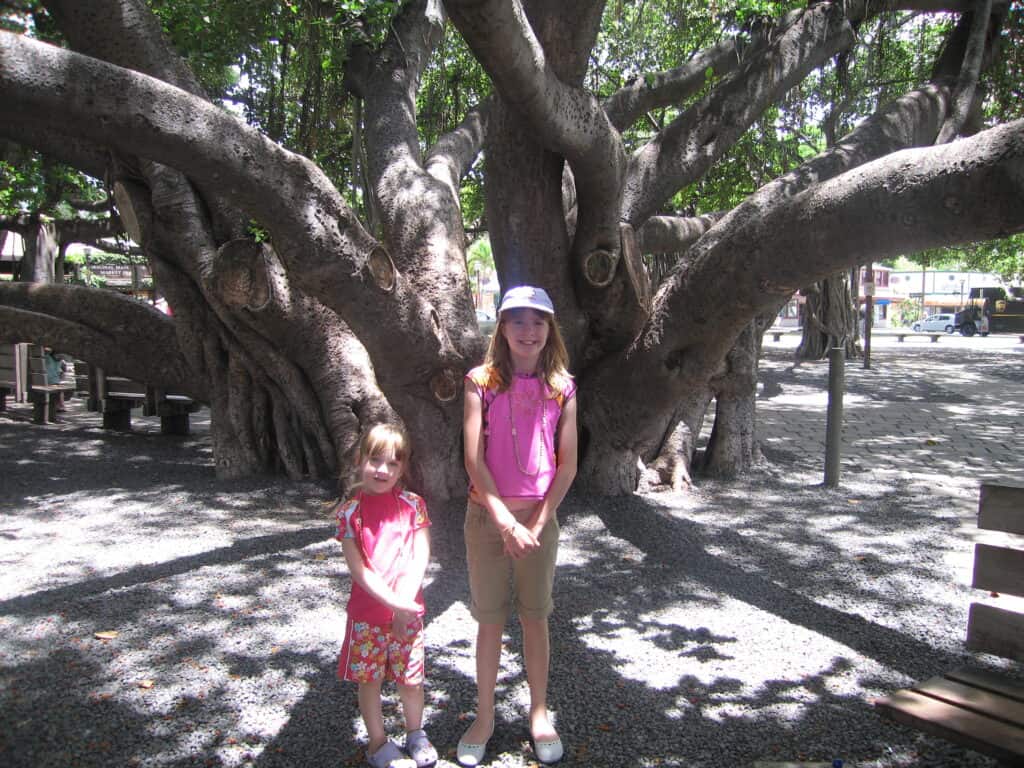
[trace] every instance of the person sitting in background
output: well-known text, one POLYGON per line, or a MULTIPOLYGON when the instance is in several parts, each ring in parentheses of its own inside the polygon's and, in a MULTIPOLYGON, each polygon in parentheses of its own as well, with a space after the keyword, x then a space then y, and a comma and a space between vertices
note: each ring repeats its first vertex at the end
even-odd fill
MULTIPOLYGON (((43 356, 45 371, 46 385, 55 385, 61 383, 62 377, 67 368, 66 362, 57 358, 54 353, 52 347, 44 347, 43 356)), ((62 391, 58 393, 56 411, 65 411, 64 395, 62 391)))

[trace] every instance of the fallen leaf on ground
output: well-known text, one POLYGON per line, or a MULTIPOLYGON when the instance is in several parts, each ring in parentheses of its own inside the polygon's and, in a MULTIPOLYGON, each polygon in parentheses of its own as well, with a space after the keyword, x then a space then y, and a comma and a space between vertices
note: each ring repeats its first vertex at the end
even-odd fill
POLYGON ((108 630, 110 631, 99 631, 94 634, 95 638, 103 640, 109 640, 114 639, 118 637, 119 633, 118 631, 108 630))
POLYGON ((146 679, 138 682, 138 687, 144 689, 151 689, 154 685, 154 681, 150 679, 146 679))

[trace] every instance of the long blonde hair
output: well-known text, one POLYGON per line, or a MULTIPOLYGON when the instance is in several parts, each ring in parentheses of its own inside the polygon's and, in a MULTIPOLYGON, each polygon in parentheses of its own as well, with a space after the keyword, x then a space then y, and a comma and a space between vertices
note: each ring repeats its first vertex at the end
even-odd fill
POLYGON ((366 460, 374 456, 391 454, 402 463, 402 472, 396 484, 397 488, 403 488, 406 477, 408 473, 411 454, 411 442, 407 432, 401 425, 385 422, 374 425, 362 434, 355 456, 354 475, 352 489, 358 488, 361 484, 361 476, 360 469, 366 460))
MULTIPOLYGON (((572 377, 568 370, 569 356, 562 336, 553 314, 533 309, 528 309, 543 316, 548 323, 549 329, 547 340, 539 359, 540 373, 547 387, 550 398, 562 393, 568 385, 572 377)), ((510 348, 502 330, 509 312, 515 310, 506 310, 500 313, 497 325, 493 333, 485 356, 484 365, 497 380, 496 384, 498 391, 504 391, 511 385, 514 375, 510 348)))

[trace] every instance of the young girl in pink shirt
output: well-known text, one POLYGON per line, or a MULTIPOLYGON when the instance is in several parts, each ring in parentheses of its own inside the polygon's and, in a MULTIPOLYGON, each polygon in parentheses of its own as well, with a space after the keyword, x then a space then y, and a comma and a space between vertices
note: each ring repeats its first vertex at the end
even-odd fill
POLYGON ((554 317, 554 306, 544 289, 521 285, 506 292, 484 364, 467 373, 464 400, 464 440, 465 462, 471 485, 464 530, 471 591, 471 612, 478 623, 476 658, 478 701, 476 719, 458 743, 457 760, 466 767, 480 764, 495 725, 495 691, 505 622, 513 606, 508 584, 511 571, 514 585, 514 605, 522 627, 525 663, 531 702, 529 728, 537 760, 545 763, 558 761, 565 751, 547 710, 549 655, 548 618, 553 608, 552 588, 559 532, 556 512, 577 471, 576 386, 567 370, 568 356, 554 317))
POLYGON ((336 507, 337 533, 352 580, 345 637, 338 664, 338 677, 358 684, 358 703, 369 737, 366 753, 371 768, 424 768, 437 762, 437 753, 422 729, 424 664, 423 603, 422 584, 430 555, 429 522, 425 500, 402 488, 401 481, 409 462, 409 439, 402 428, 383 423, 369 430, 360 441, 357 462, 357 493, 336 507), (406 724, 405 750, 387 739, 381 707, 381 689, 385 679, 396 683, 406 724))

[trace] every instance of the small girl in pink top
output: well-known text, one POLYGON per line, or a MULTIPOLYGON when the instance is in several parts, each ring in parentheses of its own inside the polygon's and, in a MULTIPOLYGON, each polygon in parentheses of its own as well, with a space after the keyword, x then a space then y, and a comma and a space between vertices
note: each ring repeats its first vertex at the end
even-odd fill
POLYGON ((367 432, 360 442, 357 459, 358 493, 336 507, 337 531, 352 580, 345 637, 339 659, 339 678, 357 683, 359 707, 368 733, 367 758, 372 768, 424 768, 437 762, 437 753, 422 729, 424 656, 422 584, 430 555, 429 522, 426 505, 422 497, 402 489, 401 482, 409 461, 409 439, 400 427, 381 423, 367 432), (406 723, 405 751, 387 739, 381 705, 381 691, 384 680, 396 682, 406 723))
POLYGON ((522 286, 508 290, 501 303, 498 322, 483 365, 470 371, 466 378, 464 405, 464 459, 471 483, 465 530, 471 594, 471 611, 478 624, 476 651, 478 702, 476 719, 458 743, 457 760, 466 767, 480 764, 494 728, 495 692, 504 626, 513 604, 509 589, 509 573, 513 576, 515 607, 522 627, 525 665, 531 700, 529 729, 537 759, 544 764, 561 759, 564 749, 547 710, 549 658, 548 618, 553 608, 552 589, 559 531, 556 512, 577 471, 576 386, 567 370, 568 354, 554 318, 554 306, 542 288, 522 286))

